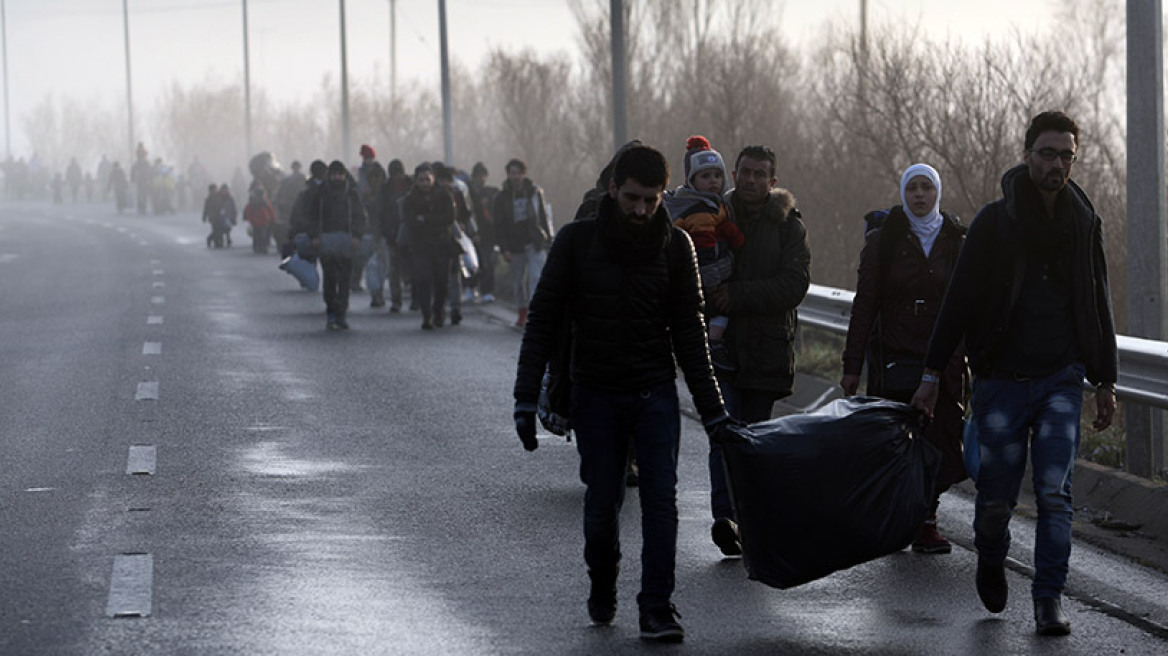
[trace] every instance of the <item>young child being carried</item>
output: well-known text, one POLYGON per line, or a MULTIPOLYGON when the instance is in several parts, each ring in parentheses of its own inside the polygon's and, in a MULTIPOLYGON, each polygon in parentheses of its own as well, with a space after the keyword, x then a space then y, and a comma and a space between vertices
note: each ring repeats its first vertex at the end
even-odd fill
MULTIPOLYGON (((727 175, 722 157, 703 136, 695 135, 687 138, 684 165, 685 183, 666 196, 665 204, 675 224, 689 233, 694 244, 698 260, 703 290, 708 296, 709 290, 726 283, 733 271, 733 252, 744 245, 744 235, 732 220, 730 204, 723 198, 727 175)), ((734 361, 725 344, 724 337, 729 321, 727 316, 714 316, 709 318, 708 324, 711 358, 715 367, 727 370, 737 369, 734 361)))

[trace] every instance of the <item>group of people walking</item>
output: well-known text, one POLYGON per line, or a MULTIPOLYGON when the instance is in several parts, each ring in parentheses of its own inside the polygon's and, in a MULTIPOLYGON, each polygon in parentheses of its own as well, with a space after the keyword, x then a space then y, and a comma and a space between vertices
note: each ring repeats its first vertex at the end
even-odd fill
MULTIPOLYGON (((320 266, 327 330, 347 330, 350 292, 368 287, 371 308, 388 306, 391 313, 400 313, 408 291, 409 309, 420 312, 424 331, 462 322, 462 302, 495 302, 496 257, 508 263, 514 283, 517 326, 524 326, 528 311, 527 305, 542 270, 545 254, 553 236, 549 205, 541 188, 527 177, 527 163, 515 158, 506 163, 507 178, 500 189, 487 184, 488 167, 477 162, 469 175, 441 162, 422 162, 407 176, 403 162, 395 159, 382 168, 371 145, 360 146, 361 165, 352 171, 342 161, 313 161, 306 177, 299 162, 292 162, 291 172, 267 186, 259 176, 253 183, 243 213, 257 253, 265 253, 273 240, 284 257, 296 255, 320 266)), ((230 233, 239 213, 229 187, 210 185, 202 219, 211 225, 207 247, 231 245, 230 233)))
MULTIPOLYGON (((641 586, 637 599, 642 639, 680 642, 685 636, 672 601, 678 524, 676 494, 680 427, 676 375, 679 366, 710 440, 711 538, 725 557, 741 555, 739 533, 716 435, 728 427, 769 420, 775 402, 793 392, 796 312, 810 285, 810 245, 793 194, 777 186, 775 152, 761 145, 740 150, 731 175, 706 138, 688 140, 682 185, 669 191, 670 168, 660 151, 635 141, 620 149, 569 225, 560 229, 550 247, 526 320, 514 391, 515 430, 527 451, 536 450, 541 384, 565 339, 570 343, 571 427, 575 433, 584 484, 584 558, 591 585, 586 610, 596 626, 615 621, 620 560, 619 519, 630 457, 638 464, 643 537, 641 586)), ((986 205, 968 227, 941 209, 942 175, 927 163, 909 165, 900 177, 900 205, 870 215, 843 361, 842 389, 856 395, 867 366, 866 393, 910 404, 932 418, 923 437, 942 454, 932 512, 911 547, 920 554, 947 554, 952 547, 937 529, 936 510, 941 493, 969 476, 976 482, 974 533, 978 559, 975 588, 987 611, 1004 611, 1008 594, 1004 563, 1011 538, 1008 529, 1028 457, 1032 460, 1038 517, 1032 590, 1035 626, 1039 635, 1067 635, 1071 624, 1061 605, 1071 545, 1072 477, 1079 437, 1083 379, 1096 385, 1094 428, 1105 429, 1114 417, 1118 363, 1100 219, 1083 190, 1070 179, 1079 144, 1078 124, 1060 111, 1035 115, 1023 138, 1022 162, 1002 176, 1003 197, 986 205)))

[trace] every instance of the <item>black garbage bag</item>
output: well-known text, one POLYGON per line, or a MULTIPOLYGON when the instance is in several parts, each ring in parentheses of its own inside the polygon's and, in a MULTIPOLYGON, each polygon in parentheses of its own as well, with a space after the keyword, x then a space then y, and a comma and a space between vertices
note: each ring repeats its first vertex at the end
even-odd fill
POLYGON ((924 440, 920 413, 908 405, 873 397, 854 397, 837 400, 812 413, 793 415, 741 428, 734 427, 718 433, 740 531, 744 562, 749 578, 784 590, 905 548, 914 539, 924 519, 931 513, 941 454, 924 440))

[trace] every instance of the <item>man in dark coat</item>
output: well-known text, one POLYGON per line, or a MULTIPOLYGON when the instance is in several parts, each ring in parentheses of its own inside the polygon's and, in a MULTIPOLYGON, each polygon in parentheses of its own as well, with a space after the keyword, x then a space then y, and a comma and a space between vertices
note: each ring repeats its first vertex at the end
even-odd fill
POLYGON ((526 322, 529 301, 539 280, 553 232, 543 191, 527 177, 527 164, 521 160, 512 158, 506 165, 507 178, 500 192, 495 197, 492 214, 494 218, 498 244, 504 260, 509 264, 512 274, 514 298, 518 313, 516 325, 523 326, 526 322))
POLYGON ((423 315, 422 329, 427 330, 444 326, 449 269, 455 246, 451 230, 455 219, 455 205, 451 194, 440 185, 435 184, 435 177, 430 164, 422 164, 415 168, 413 188, 400 202, 400 217, 405 226, 404 233, 405 245, 399 240, 399 247, 405 246, 412 268, 414 299, 423 315))
POLYGON ((573 384, 572 423, 581 460, 581 473, 586 486, 584 517, 585 559, 592 585, 587 609, 594 624, 605 625, 614 621, 620 553, 618 526, 625 487, 625 473, 632 441, 639 464, 643 535, 641 592, 637 595, 642 639, 680 642, 685 636, 672 603, 678 519, 676 493, 680 421, 676 376, 680 365, 703 422, 711 433, 728 421, 710 365, 695 252, 687 233, 674 227, 661 202, 670 172, 664 157, 655 149, 642 146, 627 150, 617 162, 608 195, 600 199, 596 221, 576 221, 564 227, 554 241, 534 297, 520 352, 514 393, 516 430, 526 450, 536 450, 536 406, 545 366, 564 327, 564 317, 570 317, 572 336, 571 376, 573 384))
MULTIPOLYGON (((746 241, 735 257, 734 273, 727 284, 709 290, 708 304, 718 313, 730 317, 725 342, 737 368, 732 371, 718 369, 719 381, 729 415, 749 424, 770 419, 774 402, 791 394, 794 380, 794 342, 797 323, 797 306, 803 301, 810 283, 810 249, 806 231, 793 195, 788 190, 776 187, 776 153, 766 146, 749 146, 738 154, 734 172, 735 188, 726 193, 736 222, 746 241)), ((710 453, 711 501, 713 518, 712 538, 725 556, 741 555, 737 527, 725 478, 720 446, 713 444, 710 453)))
POLYGON ((321 253, 322 283, 327 319, 326 328, 330 330, 349 329, 346 315, 349 304, 349 286, 353 255, 360 246, 360 240, 365 231, 366 218, 365 211, 357 191, 349 181, 349 176, 344 164, 337 159, 328 165, 326 184, 319 186, 308 202, 308 220, 306 228, 314 250, 321 253), (338 248, 322 248, 325 234, 336 235, 347 234, 351 239, 351 244, 346 244, 342 238, 338 248))
POLYGON ((1067 635, 1071 625, 1061 606, 1071 548, 1073 507, 1072 476, 1081 433, 1082 385, 1084 378, 1097 385, 1095 430, 1108 428, 1114 416, 1118 358, 1102 235, 1102 223, 1085 192, 1069 178, 1077 156, 1079 128, 1072 118, 1058 111, 1036 115, 1026 132, 1023 163, 1007 171, 1002 180, 1003 198, 985 206, 972 221, 930 341, 921 382, 912 403, 931 416, 937 401, 941 373, 958 344, 964 339, 974 379, 966 442, 978 444, 974 530, 978 559, 976 586, 984 607, 994 614, 1005 609, 1008 593, 1004 564, 1010 544, 1009 524, 1030 454, 1038 518, 1034 549, 1035 572, 1031 588, 1037 631, 1040 635, 1067 635))

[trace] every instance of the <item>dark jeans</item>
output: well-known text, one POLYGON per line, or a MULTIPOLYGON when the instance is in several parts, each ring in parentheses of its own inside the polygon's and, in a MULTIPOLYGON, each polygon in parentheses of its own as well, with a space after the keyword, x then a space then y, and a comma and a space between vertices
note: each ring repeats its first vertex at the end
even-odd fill
POLYGON ((673 592, 678 520, 676 497, 680 420, 679 405, 675 381, 671 381, 640 392, 616 392, 574 386, 572 397, 572 420, 581 461, 581 473, 586 486, 584 509, 585 561, 590 571, 605 573, 614 571, 621 559, 619 532, 620 514, 626 489, 625 474, 632 440, 639 469, 643 543, 641 556, 642 584, 637 600, 641 607, 668 603, 673 592))
POLYGON ((495 280, 495 259, 496 257, 493 245, 482 243, 476 244, 476 249, 479 262, 479 267, 477 279, 477 287, 481 295, 493 294, 495 280))
POLYGON ((350 279, 352 267, 352 259, 347 257, 320 255, 320 261, 322 272, 322 281, 323 295, 326 306, 326 311, 330 314, 342 316, 347 312, 349 304, 350 279))
POLYGON ((389 272, 388 277, 391 305, 395 307, 400 307, 402 303, 403 273, 409 273, 403 271, 404 263, 405 262, 402 250, 394 246, 389 246, 388 251, 389 272))
POLYGON ((976 377, 971 401, 972 413, 966 429, 969 442, 978 444, 980 464, 976 478, 977 492, 974 523, 976 547, 980 558, 995 564, 1003 563, 1010 544, 1009 522, 1017 501, 1029 451, 1032 462, 1033 482, 1038 516, 1034 549, 1035 573, 1032 586, 1033 598, 1059 597, 1065 585, 1071 548, 1073 507, 1072 500, 1072 479, 1081 428, 1083 365, 1073 364, 1051 375, 1020 381, 976 377))
POLYGON ((429 320, 433 315, 443 315, 447 295, 448 275, 450 268, 450 256, 444 253, 438 254, 428 249, 414 249, 411 254, 414 301, 423 314, 424 319, 429 320))
MULTIPOLYGON (((765 390, 735 388, 728 380, 718 378, 726 411, 732 417, 740 421, 750 424, 771 419, 774 403, 783 395, 765 390)), ((711 511, 714 519, 735 517, 724 467, 721 445, 711 442, 708 462, 711 485, 711 511)))

